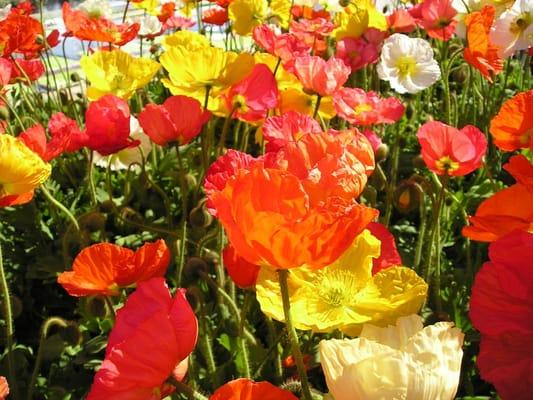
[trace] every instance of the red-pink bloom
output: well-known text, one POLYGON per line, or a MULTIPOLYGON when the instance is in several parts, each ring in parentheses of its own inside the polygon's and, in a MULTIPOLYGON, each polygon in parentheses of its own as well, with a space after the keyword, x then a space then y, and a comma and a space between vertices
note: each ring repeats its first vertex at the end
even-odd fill
POLYGON ((269 67, 264 64, 256 64, 250 74, 236 84, 232 86, 224 96, 227 108, 231 111, 231 116, 245 121, 257 121, 265 118, 269 110, 275 108, 278 102, 278 93, 277 84, 274 76, 269 67))
POLYGON ((170 96, 162 105, 148 104, 138 116, 139 122, 144 131, 150 138, 153 142, 162 146, 173 142, 177 142, 181 145, 189 143, 193 139, 200 133, 203 126, 211 117, 211 113, 203 108, 198 100, 185 96, 170 96))
POLYGON ((456 16, 457 12, 452 6, 451 0, 424 0, 424 2, 416 6, 409 9, 411 16, 415 19, 419 26, 426 30, 429 37, 442 40, 447 41, 453 36, 457 22, 457 20, 453 18, 456 16))
POLYGON ((372 274, 374 275, 384 269, 394 266, 402 266, 402 261, 400 255, 397 249, 394 236, 392 234, 385 225, 375 222, 371 222, 367 227, 373 236, 375 236, 381 243, 381 249, 380 257, 376 259, 373 259, 373 265, 372 274))
POLYGON ((395 10, 391 15, 387 16, 388 30, 390 34, 399 33, 409 33, 413 31, 416 27, 416 22, 415 20, 408 11, 402 8, 398 8, 400 9, 395 10))
POLYGON ((260 266, 251 263, 239 255, 231 244, 228 244, 222 253, 224 265, 230 277, 237 286, 243 289, 255 286, 260 269, 260 266))
POLYGON ((129 147, 134 147, 138 146, 140 142, 130 140, 130 110, 127 102, 120 98, 113 95, 106 95, 90 103, 85 115, 86 121, 85 133, 87 137, 86 147, 96 151, 102 155, 109 155, 129 147))
POLYGON ((268 25, 264 24, 254 28, 253 33, 253 38, 256 43, 267 52, 279 58, 287 71, 292 72, 294 67, 294 62, 297 57, 308 55, 310 51, 310 47, 291 33, 276 34, 268 25))
POLYGON ((314 19, 306 19, 294 20, 291 22, 290 31, 296 37, 310 48, 312 53, 316 55, 321 55, 327 48, 327 42, 323 39, 331 33, 335 26, 332 22, 325 18, 316 18, 314 19))
POLYGON ((163 31, 165 31, 169 29, 181 29, 185 30, 189 28, 194 26, 196 23, 190 19, 182 16, 177 15, 173 15, 167 19, 163 25, 163 31))
POLYGON ((228 12, 227 8, 224 8, 219 6, 215 6, 207 9, 203 11, 202 16, 202 21, 207 24, 210 24, 220 26, 224 25, 228 20, 228 12))
POLYGON ((383 143, 380 137, 372 131, 368 129, 367 129, 362 132, 362 133, 368 140, 370 143, 375 153, 378 149, 383 143))
POLYGON ((345 64, 351 68, 352 72, 356 71, 376 62, 379 59, 380 47, 367 41, 362 37, 356 39, 347 37, 337 42, 335 57, 343 60, 345 64))
POLYGON ((198 323, 193 311, 187 301, 184 289, 178 290, 173 299, 163 278, 153 278, 147 281, 139 283, 136 291, 129 296, 124 306, 117 313, 115 324, 109 337, 104 361, 96 374, 87 400, 107 400, 112 399, 121 400, 158 400, 173 391, 165 382, 179 363, 188 357, 195 347, 198 330, 198 323))
POLYGON ((10 83, 14 83, 17 79, 24 83, 29 83, 28 78, 31 83, 32 82, 40 78, 45 72, 45 67, 40 59, 32 59, 28 60, 20 58, 11 60, 12 64, 10 82, 10 83))
POLYGON ((331 96, 342 87, 347 80, 351 72, 350 68, 340 59, 333 57, 326 61, 318 56, 306 56, 295 59, 294 72, 306 90, 321 96, 331 96))
POLYGON ((484 134, 477 128, 471 125, 467 125, 460 130, 437 121, 433 121, 424 124, 418 131, 417 136, 421 146, 421 154, 428 168, 439 175, 447 174, 453 176, 462 176, 470 173, 480 167, 487 148, 487 141, 484 134))
POLYGON ((266 142, 266 152, 276 151, 284 146, 289 142, 296 142, 303 136, 309 133, 321 133, 322 129, 316 120, 307 115, 292 111, 280 115, 267 118, 263 124, 262 129, 263 136, 266 142))
POLYGON ((391 124, 397 122, 403 115, 405 108, 401 102, 396 97, 390 97, 382 100, 377 93, 372 91, 368 92, 358 88, 341 88, 334 94, 333 99, 336 111, 340 117, 356 125, 367 126, 377 124, 391 124))

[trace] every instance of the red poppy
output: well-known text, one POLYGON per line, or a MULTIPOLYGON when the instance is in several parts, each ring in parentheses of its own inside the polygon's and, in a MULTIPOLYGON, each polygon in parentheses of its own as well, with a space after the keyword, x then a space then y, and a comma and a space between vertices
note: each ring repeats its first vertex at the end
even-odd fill
POLYGON ((211 113, 203 108, 198 100, 185 96, 171 96, 165 100, 162 105, 148 104, 138 116, 139 122, 144 131, 150 138, 153 142, 162 146, 173 142, 177 142, 181 145, 189 143, 193 139, 201 132, 203 125, 211 118, 211 113))
POLYGON ((428 168, 436 174, 441 175, 462 176, 470 173, 480 167, 487 148, 487 141, 484 134, 476 127, 469 125, 464 127, 460 130, 437 121, 431 121, 423 125, 418 131, 417 136, 421 146, 421 154, 428 168))
POLYGON ((398 8, 400 9, 395 10, 392 14, 387 16, 388 30, 390 34, 399 33, 411 33, 416 27, 416 22, 415 20, 408 11, 402 8, 398 8))
POLYGON ((16 53, 21 54, 27 58, 33 58, 38 57, 39 53, 44 49, 44 44, 42 39, 44 38, 44 31, 40 22, 36 19, 28 15, 22 14, 15 12, 11 12, 5 19, 0 21, 0 46, 2 57, 10 57, 16 53))
POLYGON ((278 93, 277 84, 274 76, 269 67, 264 64, 256 64, 249 75, 239 82, 231 87, 228 92, 224 95, 226 106, 231 112, 231 116, 248 122, 257 121, 265 118, 268 111, 276 107, 278 100, 278 93))
POLYGON ((294 65, 294 72, 306 90, 321 96, 328 96, 332 95, 340 89, 347 80, 351 72, 350 67, 346 66, 342 60, 334 57, 330 58, 328 61, 316 56, 306 56, 297 58, 294 65))
POLYGON ((477 361, 481 377, 494 385, 502 399, 526 400, 531 398, 530 389, 533 384, 533 377, 531 373, 533 366, 533 288, 533 268, 530 268, 530 261, 533 256, 533 234, 521 231, 515 231, 491 244, 489 251, 490 262, 485 263, 476 276, 470 302, 470 317, 474 326, 481 334, 480 352, 477 361))
POLYGON ((392 97, 381 99, 377 93, 371 91, 367 92, 358 88, 341 88, 333 95, 333 99, 336 111, 340 117, 355 125, 366 126, 377 124, 391 124, 397 122, 403 115, 405 108, 399 99, 392 97))
POLYGON ((353 72, 362 69, 368 65, 376 63, 379 57, 385 35, 376 29, 371 28, 366 31, 362 37, 356 38, 347 37, 337 42, 335 57, 342 59, 346 65, 350 67, 353 72))
POLYGON ((533 89, 528 91, 519 93, 504 103, 496 116, 491 120, 490 127, 490 132, 494 140, 494 144, 501 149, 505 151, 512 151, 525 148, 529 148, 533 150, 533 142, 532 138, 533 132, 533 118, 530 117, 533 115, 533 89))
POLYGON ((313 7, 306 6, 294 5, 291 9, 291 13, 295 19, 305 18, 306 19, 314 19, 318 18, 331 19, 330 13, 326 10, 322 8, 317 10, 313 7))
POLYGON ((144 282, 139 283, 137 290, 129 296, 125 304, 117 313, 115 324, 109 337, 104 361, 96 374, 87 400, 98 400, 121 399, 135 400, 160 399, 171 393, 174 389, 165 382, 172 374, 178 364, 189 356, 196 344, 198 329, 198 323, 193 311, 186 299, 184 289, 178 290, 173 299, 163 278, 156 277, 144 282))
POLYGON ((262 134, 266 142, 266 152, 276 151, 284 146, 289 142, 295 142, 305 135, 312 133, 321 133, 322 129, 317 121, 310 116, 293 111, 290 111, 278 116, 273 116, 266 119, 262 126, 262 134))
POLYGON ((230 277, 237 286, 243 289, 255 286, 260 269, 260 266, 250 263, 239 255, 231 244, 228 244, 223 252, 223 259, 224 265, 230 277))
POLYGON ((12 64, 10 83, 15 83, 16 81, 20 81, 24 83, 29 83, 28 78, 32 82, 40 78, 45 72, 45 67, 41 60, 37 59, 32 59, 28 60, 22 59, 18 59, 11 61, 13 65, 12 64))
POLYGON ((511 174, 515 179, 519 183, 526 186, 528 189, 533 191, 533 165, 524 155, 520 154, 514 156, 510 158, 508 163, 502 167, 511 174))
POLYGON ((426 30, 429 37, 442 40, 447 42, 453 35, 458 21, 454 18, 458 12, 453 8, 451 0, 425 0, 420 4, 409 9, 409 13, 417 22, 419 26, 426 30))
POLYGON ((69 118, 59 111, 58 113, 53 114, 48 122, 48 129, 52 138, 47 147, 48 151, 53 154, 52 159, 64 151, 71 152, 75 152, 84 147, 88 139, 86 132, 82 132, 74 119, 69 118))
POLYGON ((503 69, 504 60, 499 57, 499 47, 490 42, 490 31, 494 21, 495 15, 495 8, 492 6, 486 6, 479 12, 475 12, 468 15, 465 19, 467 40, 468 44, 464 51, 464 57, 467 62, 474 67, 491 82, 494 75, 500 73, 503 69))
POLYGON ((130 134, 130 110, 127 102, 120 98, 113 95, 106 95, 90 103, 85 115, 86 123, 85 133, 87 141, 84 146, 96 151, 102 155, 107 155, 112 154, 129 147, 135 147, 139 145, 140 141, 132 141, 129 136, 130 134))
POLYGON ((5 400, 6 398, 9 394, 10 393, 8 383, 5 377, 1 376, 0 377, 0 400, 5 400))
POLYGON ((215 391, 215 393, 210 396, 209 400, 297 400, 298 398, 289 391, 281 389, 265 381, 261 382, 255 382, 245 378, 241 378, 227 383, 215 391))
POLYGON ((174 2, 168 2, 163 4, 162 3, 161 9, 157 17, 160 22, 164 24, 165 22, 173 16, 175 11, 176 5, 174 2))
POLYGON ((164 241, 159 240, 152 243, 146 243, 135 252, 129 249, 109 243, 102 243, 96 244, 82 250, 74 261, 72 271, 64 272, 59 275, 58 281, 71 296, 103 295, 118 296, 120 287, 126 287, 153 277, 165 275, 170 259, 170 253, 164 241))
POLYGON ((228 20, 228 12, 227 8, 216 6, 207 9, 203 11, 202 17, 202 21, 207 24, 210 24, 220 26, 224 25, 228 20))
POLYGON ((373 222, 366 227, 376 238, 380 240, 381 244, 380 251, 381 249, 380 257, 376 259, 373 259, 373 265, 372 274, 374 275, 384 269, 394 266, 402 266, 402 261, 400 255, 397 249, 394 237, 384 224, 373 222))
POLYGON ((132 23, 116 24, 109 20, 102 17, 98 18, 92 18, 83 11, 79 10, 73 10, 68 2, 64 2, 62 10, 64 23, 68 34, 73 36, 81 40, 86 40, 106 43, 118 46, 122 46, 134 39, 135 39, 140 28, 139 23, 132 23))

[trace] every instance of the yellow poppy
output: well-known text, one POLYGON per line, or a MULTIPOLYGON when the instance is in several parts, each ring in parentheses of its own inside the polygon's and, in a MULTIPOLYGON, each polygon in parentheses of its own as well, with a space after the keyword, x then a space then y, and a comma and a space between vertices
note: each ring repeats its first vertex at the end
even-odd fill
POLYGON ((277 23, 281 28, 287 29, 289 28, 290 14, 291 7, 292 3, 290 0, 270 0, 270 14, 268 18, 269 21, 277 23))
POLYGON ((210 42, 205 36, 195 32, 185 30, 181 30, 169 35, 164 37, 162 41, 163 48, 166 50, 170 49, 172 47, 183 47, 189 50, 197 50, 203 48, 210 47, 210 42))
POLYGON ((141 9, 145 11, 149 14, 152 15, 157 15, 158 13, 159 0, 143 0, 141 1, 135 1, 129 2, 136 8, 141 9))
MULTIPOLYGON (((405 267, 393 267, 383 270, 372 276, 372 259, 380 255, 380 242, 366 230, 355 239, 351 247, 334 263, 320 270, 303 267, 292 269, 289 275, 289 292, 295 328, 320 332, 329 332, 338 329, 350 336, 358 335, 366 322, 381 326, 396 322, 396 318, 418 312, 426 297, 427 285, 413 270, 405 267)), ((257 298, 263 312, 274 319, 283 321, 284 317, 279 284, 276 272, 267 268, 261 268, 256 284, 257 298)))
POLYGON ((16 138, 7 134, 2 134, 0 137, 0 197, 23 194, 31 191, 47 180, 51 172, 51 168, 50 164, 46 163, 35 153, 31 150, 22 142, 16 138))
POLYGON ((169 79, 162 79, 162 83, 170 90, 173 95, 186 95, 204 103, 207 87, 211 96, 209 98, 208 109, 212 111, 219 109, 220 95, 224 89, 241 80, 250 73, 254 65, 253 55, 245 53, 238 54, 233 52, 227 52, 219 48, 207 47, 194 50, 189 49, 184 46, 173 46, 161 55, 160 62, 169 74, 169 79))
POLYGON ((229 12, 229 18, 232 23, 233 32, 244 36, 251 35, 253 28, 263 23, 268 15, 268 4, 267 0, 235 0, 230 3, 228 10, 229 12))
MULTIPOLYGON (((278 106, 280 115, 289 111, 295 111, 312 116, 316 105, 317 97, 308 94, 303 91, 303 88, 294 85, 292 86, 287 86, 284 88, 280 88, 280 97, 278 106)), ((330 97, 323 97, 320 102, 318 114, 320 117, 326 120, 332 119, 336 114, 332 98, 330 97)))
POLYGON ((91 84, 87 91, 87 97, 91 100, 96 100, 102 96, 108 94, 112 94, 126 100, 130 98, 136 90, 141 88, 148 84, 160 68, 160 65, 155 61, 145 58, 136 58, 127 53, 120 50, 115 50, 111 51, 98 51, 90 56, 84 56, 80 61, 81 67, 91 84))
POLYGON ((335 22, 338 27, 334 32, 335 40, 340 40, 346 37, 355 38, 359 37, 369 28, 374 28, 382 31, 386 31, 388 27, 387 21, 385 16, 375 8, 372 0, 363 0, 355 4, 350 4, 346 7, 345 7, 343 12, 340 12, 335 15, 335 22))

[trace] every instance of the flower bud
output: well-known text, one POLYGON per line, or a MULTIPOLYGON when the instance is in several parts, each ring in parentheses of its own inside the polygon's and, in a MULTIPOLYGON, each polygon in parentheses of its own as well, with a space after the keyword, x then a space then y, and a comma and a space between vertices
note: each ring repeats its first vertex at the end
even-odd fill
POLYGON ((74 73, 71 73, 70 78, 72 82, 79 82, 81 79, 80 75, 76 72, 72 72, 74 73))
POLYGON ((195 228, 207 228, 213 222, 213 218, 211 214, 207 210, 205 207, 205 198, 189 213, 189 220, 191 225, 195 228))
POLYGON ((88 297, 85 306, 85 311, 92 317, 99 318, 103 318, 107 315, 107 311, 105 299, 100 296, 95 296, 93 297, 88 297))
POLYGON ((8 108, 4 106, 0 106, 0 119, 8 121, 10 117, 10 113, 8 108))
POLYGON ((379 145, 375 152, 375 161, 378 162, 384 161, 388 156, 389 152, 389 147, 384 143, 383 143, 379 145))
POLYGON ((412 182, 408 181, 404 181, 397 187, 394 193, 394 202, 395 206, 400 212, 404 213, 408 213, 418 208, 419 203, 420 199, 420 194, 416 184, 412 182))
POLYGON ((187 260, 183 272, 185 277, 189 280, 194 281, 198 280, 203 274, 207 274, 209 270, 209 266, 207 262, 203 258, 197 257, 192 257, 187 260))

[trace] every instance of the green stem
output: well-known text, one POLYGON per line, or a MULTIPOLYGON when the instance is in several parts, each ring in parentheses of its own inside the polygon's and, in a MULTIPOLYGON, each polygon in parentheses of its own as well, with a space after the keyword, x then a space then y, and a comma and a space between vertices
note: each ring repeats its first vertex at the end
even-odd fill
POLYGON ((94 152, 91 150, 86 149, 87 158, 88 160, 87 175, 89 186, 89 191, 92 205, 96 205, 97 203, 96 189, 94 180, 93 171, 94 167, 93 166, 93 156, 94 152))
POLYGON ((127 0, 126 4, 122 18, 122 23, 124 23, 126 19, 127 13, 129 8, 130 0, 127 0))
POLYGON ((175 387, 177 391, 181 393, 186 395, 190 400, 208 400, 208 398, 196 391, 192 388, 186 384, 177 380, 173 377, 172 376, 167 379, 167 381, 175 387))
POLYGON ((417 184, 413 185, 417 190, 419 198, 419 213, 420 223, 417 241, 415 251, 413 269, 418 270, 420 264, 422 252, 426 231, 426 212, 425 195, 423 189, 417 184))
POLYGON ((38 352, 37 353, 33 371, 28 389, 27 400, 31 400, 33 397, 33 391, 35 387, 39 372, 42 361, 45 340, 47 338, 49 329, 53 326, 58 326, 63 328, 67 327, 67 323, 62 319, 58 317, 51 317, 45 320, 41 328, 41 332, 40 336, 38 352))
POLYGON ((14 351, 14 344, 13 342, 14 332, 11 302, 7 280, 3 264, 3 259, 1 245, 0 248, 0 289, 2 293, 3 301, 3 311, 5 323, 6 340, 9 383, 15 399, 19 399, 15 367, 13 349, 14 351))
POLYGON ((303 398, 306 400, 312 400, 312 398, 307 375, 303 359, 303 356, 300 348, 297 334, 293 324, 290 307, 290 302, 288 282, 288 270, 281 269, 278 270, 278 274, 282 298, 285 321, 292 349, 292 352, 295 359, 298 373, 301 381, 303 398))
POLYGON ((41 191, 44 195, 48 201, 64 213, 68 218, 76 229, 78 231, 80 231, 80 227, 77 220, 73 214, 60 202, 54 198, 52 194, 48 191, 44 185, 43 184, 40 188, 41 191))
POLYGON ((315 119, 316 119, 318 114, 322 97, 318 94, 317 93, 317 98, 314 110, 313 117, 315 119))
POLYGON ((392 150, 391 161, 390 179, 388 183, 386 197, 386 206, 385 215, 383 221, 383 225, 389 226, 390 220, 392 215, 393 203, 394 191, 396 187, 397 182, 397 178, 399 166, 400 144, 400 131, 396 135, 392 150))

